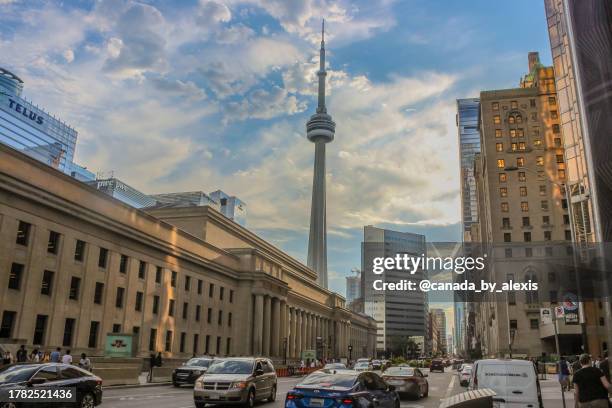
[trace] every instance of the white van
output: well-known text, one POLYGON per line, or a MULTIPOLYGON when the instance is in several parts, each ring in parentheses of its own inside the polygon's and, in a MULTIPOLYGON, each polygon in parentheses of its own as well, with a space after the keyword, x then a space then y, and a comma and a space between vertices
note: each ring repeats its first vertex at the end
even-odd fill
POLYGON ((499 408, 543 408, 540 386, 535 366, 532 361, 507 359, 486 359, 476 361, 473 366, 469 384, 469 389, 490 388, 497 394, 494 400, 499 401, 499 408))

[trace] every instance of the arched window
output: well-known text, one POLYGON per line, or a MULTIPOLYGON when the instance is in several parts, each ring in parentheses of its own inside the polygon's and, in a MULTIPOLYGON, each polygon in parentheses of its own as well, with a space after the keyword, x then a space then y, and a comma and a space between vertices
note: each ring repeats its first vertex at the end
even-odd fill
MULTIPOLYGON (((526 299, 526 303, 529 304, 538 304, 539 300, 538 291, 529 291, 529 290, 525 292, 526 299)), ((528 270, 525 275, 524 282, 529 283, 527 282, 531 281, 532 285, 538 282, 537 279, 536 273, 532 270, 528 270)))

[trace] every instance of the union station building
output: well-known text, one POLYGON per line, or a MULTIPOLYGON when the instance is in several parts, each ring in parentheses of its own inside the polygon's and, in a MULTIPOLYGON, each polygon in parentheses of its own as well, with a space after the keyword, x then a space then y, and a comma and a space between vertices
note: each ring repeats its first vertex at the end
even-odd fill
POLYGON ((104 356, 106 336, 111 333, 134 334, 135 355, 143 357, 160 350, 165 357, 178 358, 204 354, 222 356, 259 355, 297 360, 305 350, 316 350, 319 358, 338 358, 349 357, 356 358, 375 355, 376 323, 372 318, 350 311, 343 297, 317 285, 315 272, 258 236, 208 206, 138 210, 9 147, 0 146, 0 344, 25 344, 29 351, 34 346, 51 351, 57 347, 94 356, 104 356))

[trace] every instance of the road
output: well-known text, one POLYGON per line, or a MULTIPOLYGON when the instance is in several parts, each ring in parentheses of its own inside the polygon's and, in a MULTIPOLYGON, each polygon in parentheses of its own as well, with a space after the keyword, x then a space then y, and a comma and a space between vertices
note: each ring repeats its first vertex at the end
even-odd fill
MULTIPOLYGON (((105 389, 102 408, 160 408, 164 407, 179 408, 193 408, 192 387, 176 388, 166 385, 133 388, 105 389)), ((448 370, 444 373, 430 373, 428 379, 430 387, 429 396, 418 401, 402 400, 401 408, 438 408, 440 399, 464 391, 459 385, 454 371, 448 370)), ((258 403, 257 408, 283 408, 285 395, 301 378, 279 378, 277 399, 276 403, 258 403)))
MULTIPOLYGON (((192 391, 191 387, 175 388, 169 385, 145 386, 147 387, 105 389, 104 394, 102 408, 193 408, 192 391)), ((429 396, 417 401, 402 399, 401 408, 438 408, 441 399, 463 392, 465 388, 460 386, 455 371, 447 368, 445 373, 428 373, 428 369, 422 370, 427 374, 430 387, 429 396)), ((540 380, 542 392, 544 408, 557 408, 562 406, 559 385, 554 376, 548 376, 547 380, 540 380)), ((283 408, 285 394, 302 378, 279 378, 277 399, 276 403, 259 403, 256 408, 283 408)), ((574 404, 572 393, 565 393, 566 406, 571 408, 574 404)))

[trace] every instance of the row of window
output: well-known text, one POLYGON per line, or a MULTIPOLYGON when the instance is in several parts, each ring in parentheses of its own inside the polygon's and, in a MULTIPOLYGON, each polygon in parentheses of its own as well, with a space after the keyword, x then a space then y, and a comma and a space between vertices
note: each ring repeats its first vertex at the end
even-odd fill
MULTIPOLYGON (((8 284, 8 289, 20 290, 24 268, 24 264, 12 263, 8 284)), ((51 296, 53 287, 53 282, 55 273, 46 269, 43 273, 40 293, 43 295, 51 296)), ((71 278, 68 297, 72 300, 78 300, 80 295, 81 278, 73 276, 71 278)), ((94 293, 94 304, 102 304, 104 289, 104 283, 100 282, 96 282, 94 293)), ((125 288, 121 287, 117 287, 115 301, 116 308, 124 308, 125 288)), ((135 301, 135 311, 142 312, 144 293, 137 290, 135 301)), ((152 314, 159 314, 159 308, 160 296, 153 295, 152 314)), ((168 316, 172 317, 175 313, 175 299, 169 299, 168 316)), ((182 311, 182 319, 188 319, 189 303, 184 301, 182 311)), ((200 322, 201 309, 201 305, 196 305, 195 312, 195 320, 200 322)), ((212 323, 213 308, 208 308, 207 317, 207 323, 212 323)), ((223 311, 219 309, 217 320, 218 325, 222 325, 223 319, 223 311)), ((231 327, 232 321, 232 313, 228 312, 228 326, 231 327)))
MULTIPOLYGON (((511 229, 510 218, 504 217, 502 220, 502 228, 507 229, 511 229)), ((531 221, 530 217, 526 216, 527 217, 522 217, 522 226, 527 227, 531 226, 531 221)), ((542 216, 542 226, 551 226, 550 221, 550 216, 542 216)), ((568 214, 563 214, 563 220, 565 225, 569 225, 570 220, 568 214)))
MULTIPOLYGON (((515 255, 517 255, 521 248, 505 248, 505 258, 511 258, 515 255)), ((524 247, 524 257, 533 257, 534 251, 533 253, 534 248, 530 247, 524 247)), ((552 257, 554 252, 552 247, 544 247, 544 255, 547 257, 552 257)), ((567 246, 566 249, 565 254, 571 257, 573 250, 573 246, 567 246)))
MULTIPOLYGON (((3 313, 0 325, 0 338, 13 338, 13 330, 18 312, 6 310, 3 313)), ((49 315, 37 315, 35 325, 32 344, 39 345, 45 344, 47 328, 49 319, 49 315)), ((225 346, 225 350, 221 350, 222 340, 222 336, 216 336, 216 344, 215 349, 211 349, 211 335, 206 335, 204 340, 203 349, 205 354, 214 353, 218 355, 225 353, 226 355, 231 354, 231 337, 226 338, 225 346)), ((64 331, 62 341, 63 347, 71 347, 73 343, 76 326, 76 319, 72 318, 65 318, 64 331)), ((99 321, 91 321, 88 339, 88 348, 98 348, 98 340, 101 324, 99 321)), ((157 351, 157 329, 151 329, 149 341, 149 351, 157 351)), ((172 351, 173 331, 167 329, 165 340, 164 349, 167 353, 172 351)), ((186 352, 186 344, 187 332, 180 332, 179 352, 186 352)), ((199 355, 199 333, 193 333, 192 352, 199 355)), ((112 333, 120 333, 122 328, 120 324, 113 324, 112 333)), ((140 326, 134 326, 132 330, 134 334, 140 334, 140 326)))
MULTIPOLYGON (((523 242, 532 242, 532 233, 529 231, 524 231, 523 234, 523 242)), ((552 231, 543 231, 543 241, 552 241, 552 231)), ((504 232, 504 242, 512 242, 512 233, 508 232, 504 232)), ((565 230, 565 235, 564 239, 570 242, 572 238, 571 234, 571 230, 565 230)), ((532 255, 527 255, 530 256, 532 255)))
MULTIPOLYGON (((551 106, 556 106, 556 97, 554 96, 549 96, 548 99, 548 104, 551 106)), ((518 109, 519 106, 518 101, 514 100, 513 99, 510 103, 510 109, 518 109)), ((494 111, 499 111, 500 107, 500 103, 498 102, 492 102, 491 104, 493 112, 494 111)), ((535 109, 536 105, 536 99, 531 98, 529 102, 530 102, 530 107, 535 109)), ((508 107, 503 105, 503 109, 507 109, 508 107)), ((526 108, 526 105, 522 106, 526 108)))
MULTIPOLYGON (((516 158, 516 166, 520 168, 525 166, 525 158, 521 156, 516 158)), ((536 156, 536 166, 544 166, 545 161, 543 156, 536 156)), ((502 169, 506 168, 506 163, 505 159, 497 159, 497 167, 502 169)), ((559 154, 555 156, 557 164, 564 164, 564 158, 563 154, 559 154)), ((503 144, 501 143, 495 144, 502 149, 497 151, 503 151, 503 144)), ((564 169, 560 169, 560 171, 564 169)))
MULTIPOLYGON (((499 190, 500 197, 504 198, 509 196, 508 195, 508 188, 506 187, 500 187, 499 190)), ((528 195, 527 190, 527 186, 519 186, 519 194, 521 197, 525 197, 528 195)), ((538 189, 539 191, 539 195, 542 196, 546 196, 547 192, 546 185, 540 185, 538 189)))
MULTIPOLYGON (((23 221, 19 221, 16 239, 16 244, 28 247, 31 233, 31 224, 23 221)), ((48 240, 47 252, 51 254, 58 254, 60 245, 61 234, 50 230, 48 240)), ((75 243, 74 257, 75 261, 84 262, 87 246, 87 242, 77 239, 75 243)), ((98 268, 107 269, 110 254, 107 248, 99 247, 98 268)), ((127 255, 120 254, 119 272, 123 274, 127 273, 130 259, 127 255)), ((138 278, 142 280, 146 279, 147 268, 148 264, 140 259, 138 269, 138 278)), ((155 282, 161 284, 162 280, 163 270, 162 266, 156 266, 155 277, 155 282)), ((192 277, 185 275, 183 285, 185 291, 190 291, 192 284, 192 277)), ((178 273, 175 271, 171 271, 170 283, 172 287, 177 287, 178 273)), ((210 282, 208 290, 208 296, 212 299, 215 295, 215 285, 210 282)), ((204 285, 203 280, 197 279, 197 294, 202 294, 204 285)), ((221 302, 225 297, 225 288, 219 285, 218 295, 221 302)), ((229 290, 229 302, 233 304, 234 290, 229 290)))
MULTIPOLYGON (((541 211, 549 211, 549 204, 548 200, 540 200, 540 207, 541 211)), ((521 201, 520 204, 521 212, 529 212, 529 201, 521 201)), ((500 208, 501 212, 510 212, 510 207, 508 202, 500 202, 500 208)), ((567 209, 567 200, 562 198, 561 203, 563 209, 567 209)))

